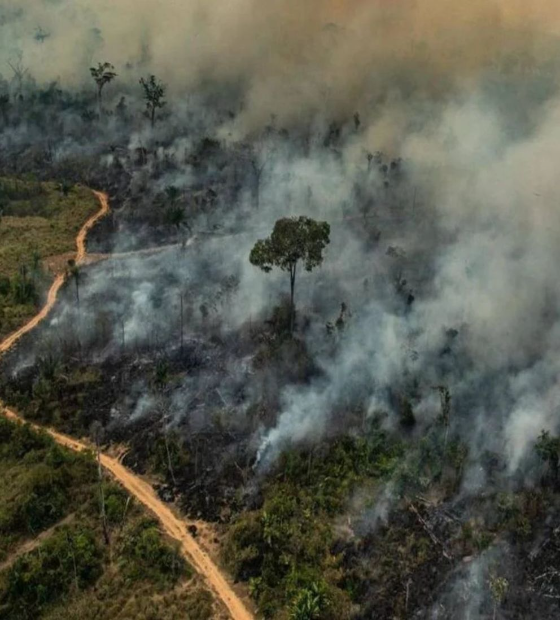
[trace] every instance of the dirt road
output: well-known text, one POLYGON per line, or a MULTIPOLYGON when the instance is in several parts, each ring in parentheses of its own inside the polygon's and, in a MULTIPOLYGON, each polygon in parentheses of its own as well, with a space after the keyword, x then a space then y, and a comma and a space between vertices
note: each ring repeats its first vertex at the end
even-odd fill
POLYGON ((109 200, 107 194, 95 191, 93 192, 100 202, 100 210, 94 215, 83 225, 78 234, 76 240, 77 253, 75 259, 78 264, 84 261, 87 252, 86 243, 88 233, 98 221, 109 213, 109 200))
POLYGON ((30 321, 21 328, 7 337, 4 341, 0 342, 0 355, 5 353, 15 345, 17 341, 21 339, 25 334, 32 330, 47 317, 54 306, 56 302, 59 291, 63 284, 65 279, 64 274, 59 274, 55 279, 49 290, 46 303, 39 313, 33 317, 30 321))
MULTIPOLYGON (((58 294, 65 280, 65 274, 62 273, 57 275, 49 290, 46 302, 40 312, 21 328, 10 335, 0 343, 0 355, 4 354, 10 349, 27 333, 32 330, 42 322, 49 314, 53 308, 57 300, 58 294)), ((94 192, 100 203, 100 207, 99 211, 87 220, 78 233, 76 240, 76 246, 77 250, 75 259, 77 264, 81 264, 85 259, 87 251, 86 246, 87 233, 97 222, 109 212, 109 205, 108 196, 100 192, 94 192)))
MULTIPOLYGON (((174 514, 169 507, 160 500, 150 485, 123 466, 118 460, 102 453, 101 458, 102 464, 124 488, 157 517, 166 533, 180 543, 183 554, 204 579, 209 587, 227 608, 233 620, 252 620, 253 616, 246 607, 209 556, 186 531, 186 523, 174 514)), ((56 302, 59 291, 65 280, 65 274, 61 274, 56 277, 48 293, 47 302, 40 312, 23 327, 0 343, 0 356, 7 351, 24 335, 30 331, 46 318, 56 302)), ((81 264, 86 258, 86 244, 87 234, 97 221, 109 212, 109 204, 107 195, 99 192, 94 192, 100 202, 101 210, 86 222, 76 238, 77 251, 76 262, 81 264)), ((49 428, 44 429, 60 444, 75 451, 83 451, 91 448, 87 444, 49 428)), ((2 407, 2 414, 9 419, 19 422, 25 422, 15 411, 2 407)), ((33 424, 33 428, 41 428, 33 424)))

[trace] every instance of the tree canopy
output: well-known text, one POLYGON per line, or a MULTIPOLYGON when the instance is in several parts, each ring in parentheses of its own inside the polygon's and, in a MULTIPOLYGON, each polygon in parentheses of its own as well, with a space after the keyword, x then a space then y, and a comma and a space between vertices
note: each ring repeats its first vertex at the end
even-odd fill
POLYGON ((166 104, 164 100, 166 87, 162 82, 158 81, 154 75, 150 75, 148 79, 141 78, 140 83, 144 91, 144 98, 146 102, 146 114, 150 119, 152 127, 155 123, 156 113, 157 109, 163 108, 166 104))
POLYGON ((296 274, 298 262, 302 263, 305 270, 309 272, 322 263, 324 250, 330 242, 330 225, 326 222, 319 222, 305 216, 284 218, 277 221, 270 237, 266 239, 257 241, 250 254, 250 262, 264 271, 268 273, 275 267, 290 273, 290 306, 291 310, 290 329, 293 332, 294 314, 294 298, 296 274))
POLYGON ((117 75, 115 68, 111 63, 105 62, 103 63, 99 63, 97 67, 91 67, 90 72, 92 77, 96 83, 97 87, 98 102, 100 113, 102 108, 102 92, 105 85, 111 82, 117 75))
POLYGON ((250 262, 266 272, 270 272, 274 266, 284 271, 292 271, 299 261, 303 262, 305 270, 310 272, 323 262, 323 251, 330 242, 330 225, 326 222, 319 222, 304 216, 293 218, 284 218, 277 221, 270 237, 264 240, 259 240, 251 251, 250 262))

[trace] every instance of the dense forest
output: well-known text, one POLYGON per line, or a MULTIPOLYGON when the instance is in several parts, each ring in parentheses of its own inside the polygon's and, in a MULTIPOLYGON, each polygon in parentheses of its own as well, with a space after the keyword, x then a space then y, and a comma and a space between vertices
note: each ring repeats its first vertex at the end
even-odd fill
POLYGON ((413 3, 290 1, 268 8, 248 0, 223 11, 210 2, 123 3, 11 0, 0 8, 0 335, 5 338, 40 311, 57 276, 65 280, 51 312, 1 358, 0 398, 29 422, 89 442, 91 454, 72 453, 32 428, 0 420, 0 613, 5 618, 221 618, 227 611, 156 520, 96 463, 96 453, 118 454, 126 468, 153 484, 161 501, 185 517, 190 532, 259 617, 278 620, 556 618, 560 615, 560 429, 558 407, 560 217, 558 210, 560 15, 544 1, 535 7, 495 0, 444 11, 442 0, 430 0, 422 10, 413 3), (74 238, 100 205, 92 190, 107 193, 110 209, 87 233, 87 258, 76 261, 74 238))

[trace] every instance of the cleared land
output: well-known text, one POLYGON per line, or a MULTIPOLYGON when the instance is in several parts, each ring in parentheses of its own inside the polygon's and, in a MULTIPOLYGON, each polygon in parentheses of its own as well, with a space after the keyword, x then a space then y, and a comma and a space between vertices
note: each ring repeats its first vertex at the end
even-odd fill
POLYGON ((78 186, 67 186, 54 183, 41 183, 31 180, 0 178, 0 337, 9 334, 36 313, 42 292, 50 285, 56 273, 44 265, 58 264, 61 269, 76 252, 76 236, 85 222, 99 210, 99 204, 96 197, 89 189, 78 186), (64 260, 52 261, 57 256, 64 256, 64 260))

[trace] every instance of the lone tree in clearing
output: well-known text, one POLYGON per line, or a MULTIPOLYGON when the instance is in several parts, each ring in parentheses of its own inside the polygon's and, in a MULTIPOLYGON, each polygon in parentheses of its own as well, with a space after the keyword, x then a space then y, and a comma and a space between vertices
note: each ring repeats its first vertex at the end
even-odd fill
POLYGON ((140 81, 144 91, 144 98, 146 102, 146 114, 150 119, 152 128, 155 123, 156 113, 157 109, 162 108, 167 104, 164 100, 166 86, 157 80, 155 76, 151 75, 148 79, 141 78, 140 81))
POLYGON ((97 67, 91 67, 90 72, 97 86, 97 96, 99 109, 99 113, 102 114, 102 92, 105 86, 113 80, 117 75, 114 67, 111 63, 106 62, 102 63, 99 63, 97 67))
POLYGON ((301 260, 306 271, 310 272, 323 262, 323 252, 330 241, 330 225, 326 222, 319 222, 304 216, 294 218, 284 218, 277 221, 271 235, 268 239, 257 241, 250 254, 250 262, 267 273, 271 271, 274 266, 290 273, 290 334, 294 330, 295 311, 294 301, 296 276, 298 264, 301 260))

